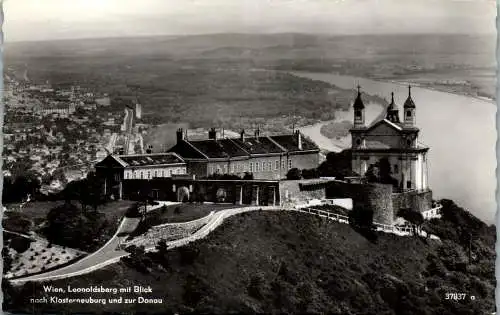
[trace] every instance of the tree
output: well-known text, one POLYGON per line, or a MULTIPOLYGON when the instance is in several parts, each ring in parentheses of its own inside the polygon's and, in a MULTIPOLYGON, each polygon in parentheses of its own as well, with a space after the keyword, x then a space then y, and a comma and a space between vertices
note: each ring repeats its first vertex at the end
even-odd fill
POLYGON ((352 153, 350 149, 339 152, 340 153, 330 152, 326 155, 326 160, 317 168, 319 176, 326 177, 331 177, 342 178, 346 176, 353 176, 357 175, 352 170, 351 160, 352 158, 352 153))
POLYGON ((94 172, 88 172, 86 179, 86 184, 88 188, 87 191, 87 204, 91 205, 95 213, 99 205, 105 203, 105 196, 103 196, 102 191, 101 181, 94 172))
POLYGON ((144 218, 147 212, 147 206, 148 204, 152 204, 153 200, 153 199, 150 195, 150 189, 149 182, 142 184, 138 192, 138 201, 139 211, 143 213, 142 214, 143 218, 144 218))
POLYGON ((301 171, 297 168, 292 168, 287 172, 286 177, 289 180, 298 180, 302 178, 302 176, 301 171))
POLYGON ((419 231, 421 230, 421 227, 425 220, 421 212, 413 210, 409 208, 403 208, 398 211, 397 215, 412 224, 413 230, 414 235, 417 236, 419 231))
POLYGON ((302 176, 304 179, 308 179, 319 178, 319 173, 318 169, 314 168, 312 169, 306 169, 302 170, 302 176))
POLYGON ((243 180, 253 180, 254 178, 253 173, 247 172, 246 171, 243 177, 243 180))

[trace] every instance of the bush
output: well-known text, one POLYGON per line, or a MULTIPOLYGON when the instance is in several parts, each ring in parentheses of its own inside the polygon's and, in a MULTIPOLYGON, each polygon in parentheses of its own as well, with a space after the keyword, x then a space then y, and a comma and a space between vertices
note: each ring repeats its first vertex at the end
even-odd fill
POLYGON ((192 264, 199 255, 199 249, 190 244, 186 246, 180 247, 178 250, 182 264, 187 265, 192 264))
MULTIPOLYGON (((31 240, 24 237, 18 236, 17 235, 12 238, 10 243, 10 247, 19 253, 22 253, 28 250, 29 247, 30 249, 31 240)), ((31 247, 31 251, 34 251, 33 247, 32 249, 31 247)))
POLYGON ((264 282, 264 278, 259 274, 253 276, 252 277, 248 286, 247 289, 249 295, 254 298, 260 300, 263 298, 262 291, 262 287, 264 282))
POLYGON ((286 177, 289 180, 300 180, 302 178, 302 174, 300 170, 297 168, 292 168, 287 172, 286 177))
POLYGON ((246 171, 243 177, 243 180, 253 180, 254 178, 254 177, 253 173, 247 172, 246 171))
POLYGON ((320 176, 319 171, 316 169, 303 169, 301 173, 303 178, 306 179, 310 179, 319 178, 320 176))

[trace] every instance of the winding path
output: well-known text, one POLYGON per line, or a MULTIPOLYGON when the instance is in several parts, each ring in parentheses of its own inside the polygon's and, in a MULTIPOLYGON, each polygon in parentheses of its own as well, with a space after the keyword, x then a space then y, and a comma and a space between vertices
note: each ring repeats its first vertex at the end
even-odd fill
MULTIPOLYGON (((62 279, 89 273, 119 261, 123 257, 129 256, 131 254, 120 249, 120 244, 124 243, 129 233, 135 230, 139 222, 139 218, 124 218, 115 234, 101 249, 79 261, 69 266, 42 274, 11 280, 12 285, 20 285, 29 281, 42 281, 62 279)), ((290 211, 277 206, 252 206, 221 210, 215 213, 210 214, 210 219, 203 227, 191 235, 184 238, 167 242, 168 249, 184 246, 191 242, 204 238, 219 226, 227 218, 239 214, 247 212, 260 210, 267 211, 290 211)), ((343 223, 348 223, 346 217, 337 215, 332 215, 320 213, 322 211, 309 211, 290 209, 296 211, 316 215, 343 223)), ((382 227, 381 231, 392 233, 402 236, 401 231, 396 231, 392 228, 386 229, 382 227)), ((147 251, 151 251, 155 250, 155 245, 144 249, 147 251)))
MULTIPOLYGON (((128 235, 136 229, 140 221, 140 218, 129 218, 125 217, 122 220, 117 230, 111 239, 97 251, 70 265, 54 270, 40 274, 10 280, 13 285, 19 285, 29 281, 41 281, 61 279, 88 273, 108 265, 119 261, 121 257, 128 256, 129 253, 119 249, 119 245, 124 242, 128 235)), ((146 208, 148 212, 160 207, 166 205, 177 204, 172 202, 161 202, 157 205, 146 208)))

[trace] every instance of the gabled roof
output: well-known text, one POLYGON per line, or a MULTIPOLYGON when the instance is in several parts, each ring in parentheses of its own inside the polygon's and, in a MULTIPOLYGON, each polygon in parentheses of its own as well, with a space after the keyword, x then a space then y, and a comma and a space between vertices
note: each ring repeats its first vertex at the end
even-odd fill
POLYGON ((297 152, 304 151, 319 150, 316 144, 301 135, 302 149, 298 148, 297 135, 288 135, 268 136, 250 137, 246 137, 242 140, 241 138, 230 138, 202 140, 181 140, 167 152, 175 152, 185 159, 223 159, 251 157, 253 155, 277 154, 289 152, 297 152))
POLYGON ((318 146, 313 142, 308 139, 302 135, 301 136, 302 149, 299 149, 297 136, 290 134, 291 135, 286 135, 270 136, 270 138, 290 152, 304 151, 319 150, 318 146))
POLYGON ((155 154, 148 154, 126 155, 109 155, 104 159, 96 164, 96 167, 138 167, 160 165, 177 164, 184 163, 184 160, 178 155, 174 153, 159 153, 155 154))
POLYGON ((127 155, 115 156, 119 159, 128 165, 134 167, 143 166, 160 165, 184 163, 184 160, 178 155, 174 153, 157 153, 155 154, 145 154, 131 155, 127 155))
POLYGON ((195 147, 188 142, 186 141, 181 141, 168 150, 168 152, 174 152, 186 159, 206 159, 209 158, 205 155, 195 147))
POLYGON ((231 139, 247 152, 250 154, 257 154, 276 153, 280 153, 285 152, 283 149, 268 137, 264 136, 258 137, 246 137, 243 142, 240 138, 231 139))
POLYGON ((228 139, 219 139, 215 140, 211 139, 212 140, 205 140, 189 141, 190 144, 209 158, 226 158, 246 156, 249 154, 238 146, 232 141, 228 139))
POLYGON ((365 130, 367 131, 371 130, 382 124, 385 124, 398 131, 402 131, 403 129, 403 128, 402 124, 398 123, 394 123, 386 119, 382 119, 374 123, 365 130))

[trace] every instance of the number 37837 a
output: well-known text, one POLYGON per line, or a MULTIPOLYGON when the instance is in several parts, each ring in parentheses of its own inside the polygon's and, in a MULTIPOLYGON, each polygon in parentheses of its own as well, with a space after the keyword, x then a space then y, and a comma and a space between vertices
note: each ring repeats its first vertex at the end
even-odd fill
MULTIPOLYGON (((445 299, 448 300, 465 300, 467 296, 467 294, 465 293, 445 293, 445 299)), ((472 300, 472 297, 471 298, 472 300)))

